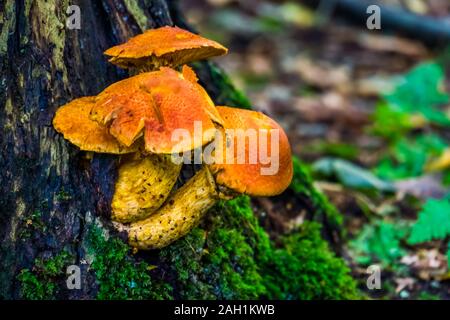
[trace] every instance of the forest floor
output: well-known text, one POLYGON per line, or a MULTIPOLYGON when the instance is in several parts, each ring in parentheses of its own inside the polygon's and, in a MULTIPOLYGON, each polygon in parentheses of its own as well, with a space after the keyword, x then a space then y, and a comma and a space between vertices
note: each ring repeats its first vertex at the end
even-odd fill
MULTIPOLYGON (((281 123, 288 135, 295 155, 309 164, 317 185, 343 213, 345 220, 345 238, 341 252, 351 268, 355 278, 360 279, 360 287, 369 297, 387 299, 450 299, 450 275, 448 264, 450 257, 450 119, 450 100, 446 92, 450 92, 449 52, 445 50, 432 50, 413 40, 366 30, 321 15, 294 2, 197 0, 184 4, 188 21, 204 35, 225 44, 230 50, 229 55, 214 60, 227 71, 238 88, 248 95, 255 109, 267 113, 281 123), (368 290, 366 284, 368 265, 379 264, 382 274, 382 290, 368 290)), ((288 227, 302 222, 303 216, 291 203, 291 199, 263 199, 255 199, 256 205, 288 227)), ((403 9, 437 17, 450 15, 450 4, 444 0, 404 1, 408 5, 403 9)))

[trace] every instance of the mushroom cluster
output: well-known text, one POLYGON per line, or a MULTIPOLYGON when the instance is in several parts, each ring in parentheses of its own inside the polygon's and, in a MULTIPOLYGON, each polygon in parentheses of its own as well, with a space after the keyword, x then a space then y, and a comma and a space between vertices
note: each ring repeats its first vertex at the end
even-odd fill
POLYGON ((186 63, 226 54, 228 50, 220 44, 176 27, 163 27, 148 31, 106 51, 111 63, 130 70, 135 75, 113 84, 96 96, 76 99, 58 109, 53 121, 55 129, 81 150, 121 155, 118 176, 111 205, 112 219, 117 227, 128 232, 128 239, 131 246, 141 249, 152 249, 164 247, 183 236, 199 223, 204 214, 220 199, 230 199, 241 193, 256 196, 273 196, 285 191, 292 178, 292 167, 290 146, 285 133, 276 122, 262 113, 223 106, 216 106, 200 84, 194 71, 186 63), (197 172, 180 187, 176 187, 183 165, 172 156, 205 149, 214 143, 221 146, 212 152, 217 159, 219 153, 247 159, 251 157, 249 141, 245 141, 243 152, 236 149, 239 137, 226 133, 229 129, 245 130, 252 129, 257 132, 256 141, 264 140, 266 148, 276 142, 277 170, 273 174, 265 175, 260 172, 268 164, 260 159, 252 162, 247 161, 205 162, 197 172), (191 139, 174 139, 174 133, 181 128, 190 135, 191 139), (277 132, 276 136, 270 137, 272 130, 277 132), (195 126, 200 123, 201 131, 195 126))

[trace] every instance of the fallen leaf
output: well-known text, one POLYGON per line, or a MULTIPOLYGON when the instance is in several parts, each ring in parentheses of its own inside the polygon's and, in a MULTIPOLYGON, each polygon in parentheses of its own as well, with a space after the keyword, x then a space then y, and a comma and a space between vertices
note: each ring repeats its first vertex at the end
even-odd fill
POLYGON ((338 122, 351 125, 360 126, 369 123, 369 113, 354 106, 341 93, 330 91, 318 97, 300 97, 293 100, 293 109, 298 112, 302 119, 309 122, 329 122, 336 123, 338 122))
POLYGON ((247 61, 249 69, 253 74, 258 75, 270 75, 273 71, 273 67, 270 60, 264 55, 262 54, 253 53, 255 54, 249 54, 248 58, 247 56, 247 61))
POLYGON ((439 176, 431 175, 428 175, 417 178, 415 178, 400 180, 393 183, 400 199, 404 195, 408 194, 420 199, 427 200, 425 199, 432 198, 439 199, 444 197, 448 191, 442 184, 439 176))
POLYGON ((386 192, 393 192, 395 189, 392 183, 382 180, 369 171, 345 160, 330 158, 323 158, 313 164, 313 170, 320 174, 330 177, 334 177, 342 184, 347 187, 359 189, 373 189, 386 192))
POLYGON ((409 278, 399 278, 395 279, 397 286, 395 290, 395 291, 397 294, 403 290, 405 289, 412 290, 414 285, 416 281, 414 278, 409 278))
POLYGON ((450 148, 447 148, 441 155, 440 157, 432 161, 428 164, 426 165, 425 170, 429 172, 440 171, 444 170, 450 167, 450 148))
POLYGON ((207 0, 208 3, 214 6, 224 6, 229 4, 234 0, 207 0))
POLYGON ((368 49, 376 51, 385 52, 393 52, 405 55, 417 57, 424 57, 428 55, 428 51, 425 46, 418 42, 413 41, 406 39, 393 36, 386 36, 374 35, 365 33, 358 38, 358 43, 362 46, 368 49))
POLYGON ((351 78, 350 74, 350 70, 348 66, 335 66, 316 60, 314 60, 304 55, 300 55, 292 59, 287 59, 283 66, 286 72, 296 72, 302 79, 306 83, 317 87, 324 88, 338 87, 344 83, 350 82, 351 78))
POLYGON ((403 257, 402 258, 400 261, 402 263, 409 266, 418 263, 419 259, 417 255, 415 254, 413 255, 407 255, 403 257))
POLYGON ((425 14, 428 12, 428 8, 426 3, 422 0, 405 0, 404 3, 408 9, 415 13, 420 14, 425 14))
POLYGON ((414 269, 417 273, 420 279, 426 280, 435 279, 441 279, 446 276, 447 270, 447 260, 445 255, 441 253, 436 249, 431 249, 429 250, 419 250, 416 254, 405 256, 401 259, 402 263, 409 266, 414 269))

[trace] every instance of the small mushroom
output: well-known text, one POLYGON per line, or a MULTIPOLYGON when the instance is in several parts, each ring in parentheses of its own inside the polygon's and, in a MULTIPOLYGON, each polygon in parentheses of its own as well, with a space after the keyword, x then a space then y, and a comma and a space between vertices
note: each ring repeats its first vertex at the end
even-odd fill
MULTIPOLYGON (((224 129, 243 129, 268 130, 269 135, 257 134, 258 144, 262 139, 267 138, 268 149, 270 150, 272 138, 270 134, 270 130, 274 129, 278 131, 278 165, 275 173, 268 175, 262 175, 261 169, 267 167, 268 163, 262 163, 259 158, 255 164, 245 163, 240 164, 234 163, 227 164, 217 163, 203 166, 201 170, 182 187, 175 192, 156 213, 143 220, 132 223, 127 230, 130 245, 140 249, 155 249, 164 247, 183 236, 196 226, 207 211, 220 199, 229 199, 239 194, 247 194, 253 196, 271 196, 279 194, 287 188, 292 180, 293 170, 290 146, 286 135, 282 128, 272 119, 258 112, 226 107, 218 107, 219 114, 224 119, 224 129)), ((222 138, 219 143, 223 143, 224 152, 237 145, 238 136, 234 136, 235 143, 230 143, 225 136, 225 131, 221 130, 222 138)), ((250 145, 246 143, 244 153, 249 157, 250 145)), ((222 163, 221 154, 214 157, 222 163)), ((234 152, 236 158, 240 156, 234 152)), ((271 157, 277 156, 271 153, 271 157)))
POLYGON ((223 154, 215 154, 216 159, 215 163, 209 166, 218 185, 224 186, 236 192, 256 196, 273 196, 282 193, 290 184, 293 174, 293 166, 290 145, 284 130, 274 120, 260 112, 221 106, 217 108, 224 122, 222 131, 223 143, 223 154), (245 155, 238 151, 240 139, 245 138, 245 130, 252 130, 256 134, 254 144, 249 147, 249 139, 244 140, 245 144, 245 155), (226 136, 226 129, 231 129, 236 133, 233 138, 226 136), (231 162, 226 158, 227 150, 234 157, 231 162), (251 151, 256 157, 251 164, 251 151), (261 154, 266 154, 268 159, 261 159, 261 154), (260 152, 265 142, 265 152, 260 152), (239 164, 240 159, 244 160, 246 164, 239 164), (276 145, 271 144, 275 138, 276 145), (278 154, 268 154, 274 151, 278 154), (244 133, 240 138, 239 132, 244 133), (275 164, 273 159, 278 159, 275 164), (231 146, 235 150, 230 150, 231 146))
POLYGON ((111 48, 105 51, 105 55, 110 56, 110 62, 124 69, 136 69, 141 72, 155 70, 162 66, 167 66, 174 67, 195 61, 226 54, 228 50, 218 43, 177 27, 166 26, 156 29, 148 30, 141 34, 130 39, 125 43, 111 48))

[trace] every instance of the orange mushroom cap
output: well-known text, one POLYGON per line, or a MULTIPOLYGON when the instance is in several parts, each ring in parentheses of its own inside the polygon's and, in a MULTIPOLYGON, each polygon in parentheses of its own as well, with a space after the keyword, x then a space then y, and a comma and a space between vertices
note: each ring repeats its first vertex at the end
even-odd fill
POLYGON ((213 121, 223 126, 223 121, 214 103, 209 96, 206 91, 202 86, 198 84, 198 80, 197 76, 190 66, 186 66, 188 65, 183 65, 182 70, 182 74, 185 79, 191 82, 196 89, 204 98, 208 102, 205 105, 205 109, 208 114, 213 121))
POLYGON ((130 39, 125 43, 106 50, 104 54, 111 57, 110 62, 123 68, 136 67, 140 67, 145 65, 164 66, 175 66, 220 55, 226 54, 228 50, 217 42, 202 37, 180 28, 176 27, 165 26, 157 29, 148 30, 141 34, 130 39))
POLYGON ((273 120, 267 116, 259 112, 222 106, 217 108, 224 122, 223 136, 225 136, 226 129, 241 129, 245 133, 249 129, 256 133, 255 137, 258 145, 256 146, 250 146, 251 139, 243 136, 239 138, 239 134, 236 130, 233 138, 229 136, 223 139, 223 154, 218 155, 216 146, 216 161, 218 160, 223 163, 216 163, 209 166, 218 184, 240 193, 245 193, 254 196, 270 196, 279 194, 287 188, 292 180, 293 170, 291 151, 288 139, 283 129, 273 120), (261 143, 264 139, 267 144, 267 155, 270 162, 263 161, 259 155, 261 143), (278 166, 274 167, 274 171, 264 175, 261 173, 263 168, 269 169, 273 162, 275 156, 278 156, 278 166), (272 136, 277 139, 274 128, 278 134, 278 154, 272 154, 272 136), (251 147, 256 148, 252 151, 258 152, 257 159, 254 163, 250 163, 250 153, 251 147), (245 144, 245 154, 238 150, 239 144, 238 140, 244 138, 245 144), (233 159, 231 163, 225 156, 226 151, 232 151, 233 159), (245 156, 245 163, 239 164, 237 158, 240 156, 245 156))
POLYGON ((155 153, 178 153, 198 148, 214 139, 216 129, 210 115, 211 111, 211 100, 205 93, 200 91, 197 84, 184 79, 183 75, 170 68, 164 67, 157 71, 143 73, 116 83, 107 88, 97 96, 95 104, 91 112, 91 118, 103 125, 109 127, 109 131, 118 141, 127 146, 132 145, 139 137, 144 136, 146 150, 155 153), (191 139, 173 139, 172 135, 176 129, 182 129, 191 139), (196 125, 201 127, 196 130, 196 125))
POLYGON ((82 150, 103 153, 121 154, 134 152, 138 150, 138 145, 134 144, 128 147, 120 144, 114 137, 109 134, 107 129, 89 118, 90 113, 95 101, 95 97, 85 97, 76 99, 58 109, 53 120, 53 124, 56 130, 63 134, 64 138, 77 146, 82 150))

